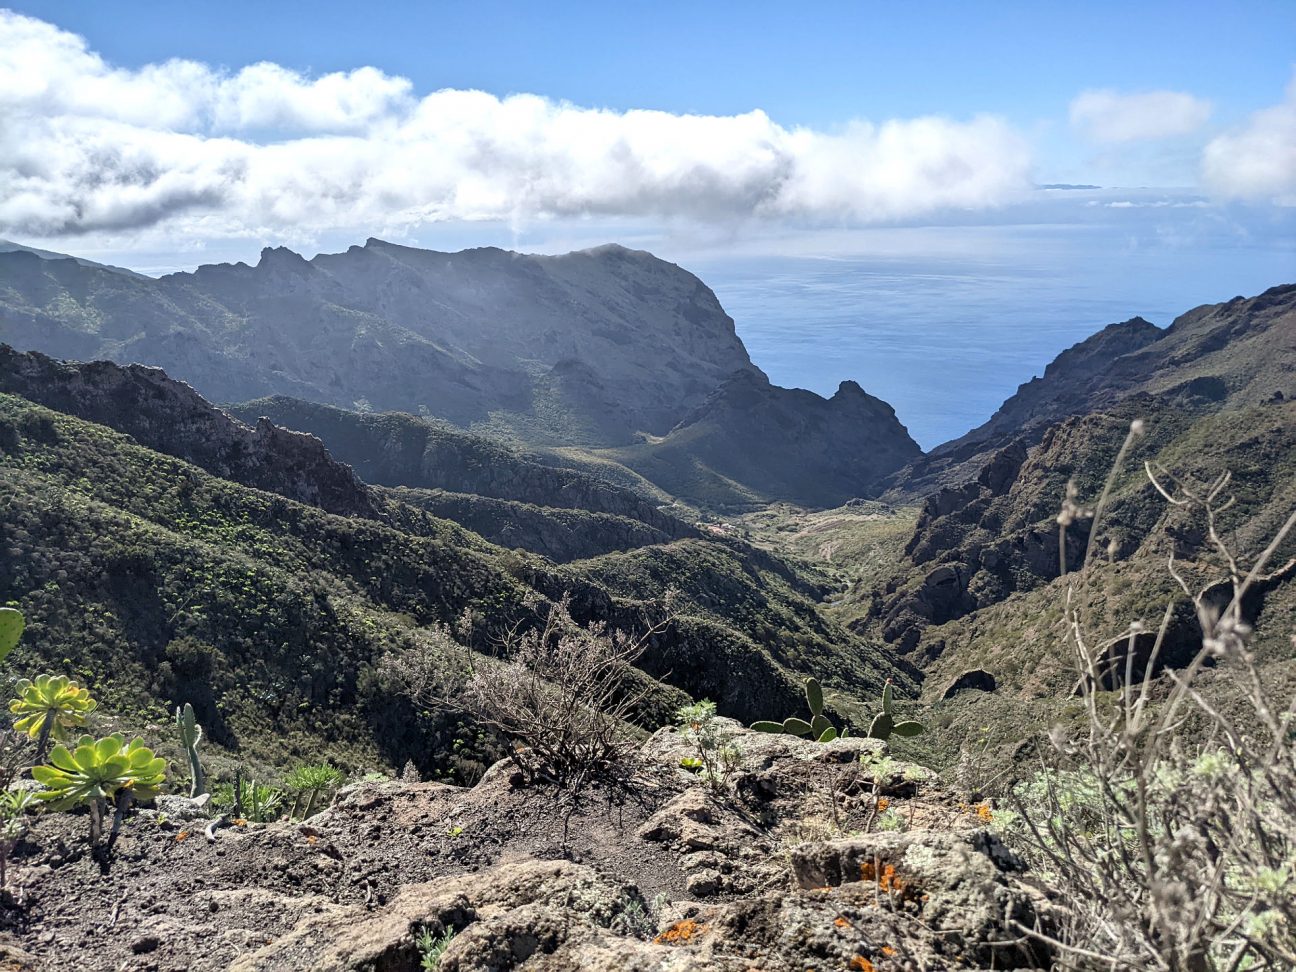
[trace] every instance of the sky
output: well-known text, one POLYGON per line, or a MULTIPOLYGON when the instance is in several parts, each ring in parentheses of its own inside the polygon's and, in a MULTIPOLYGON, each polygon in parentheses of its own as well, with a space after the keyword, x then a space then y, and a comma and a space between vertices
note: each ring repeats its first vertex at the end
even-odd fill
MULTIPOLYGON (((999 290, 1004 309, 1026 296, 1016 283, 1068 274, 1076 261, 1108 269, 1080 278, 1137 306, 1180 288, 1190 302, 1296 276, 1296 2, 883 3, 659 2, 648 4, 457 2, 93 2, 62 0, 0 7, 0 237, 157 274, 224 260, 255 260, 261 246, 286 244, 309 256, 375 237, 442 250, 489 244, 550 253, 615 240, 700 269, 745 330, 761 320, 782 334, 840 306, 818 263, 770 309, 752 288, 752 268, 776 266, 779 278, 824 259, 852 274, 871 261, 908 267, 914 285, 950 259, 991 260, 1016 282, 999 290), (1143 289, 1108 255, 1137 251, 1143 289), (1040 264, 1040 226, 1056 262, 1040 264)), ((838 376, 800 370, 785 379, 830 392, 838 376)), ((886 292, 858 292, 874 318, 896 305, 886 292)), ((1103 324, 1082 301, 1072 313, 1079 336, 1103 324)), ((780 362, 757 360, 777 381, 780 362)))

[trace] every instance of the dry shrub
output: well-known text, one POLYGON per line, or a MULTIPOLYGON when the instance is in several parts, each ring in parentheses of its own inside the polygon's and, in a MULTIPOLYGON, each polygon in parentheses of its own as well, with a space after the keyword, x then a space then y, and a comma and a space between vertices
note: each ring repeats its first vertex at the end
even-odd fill
MULTIPOLYGON (((1053 730, 1051 753, 1042 773, 1016 791, 1016 831, 1034 864, 1055 887, 1058 924, 1049 931, 1020 929, 1054 944, 1061 967, 1199 972, 1296 968, 1296 699, 1266 683, 1250 645, 1252 631, 1243 614, 1243 599, 1266 575, 1268 565, 1296 525, 1294 512, 1248 570, 1221 537, 1217 518, 1230 504, 1227 473, 1205 488, 1179 483, 1149 466, 1146 472, 1167 502, 1181 512, 1195 511, 1204 522, 1205 546, 1191 572, 1170 556, 1167 568, 1195 608, 1202 633, 1200 650, 1184 669, 1155 671, 1174 605, 1169 605, 1146 662, 1135 668, 1136 640, 1145 633, 1137 622, 1128 628, 1126 648, 1115 659, 1124 676, 1110 692, 1113 640, 1094 632, 1087 583, 1089 553, 1066 591, 1067 639, 1079 669, 1078 693, 1085 717, 1080 732, 1053 730), (1214 665, 1234 679, 1237 698, 1223 705, 1205 694, 1202 671, 1214 665), (1194 571, 1208 578, 1201 586, 1190 585, 1185 577, 1194 571)), ((1078 516, 1100 518, 1119 468, 1142 426, 1135 422, 1095 510, 1081 510, 1070 491, 1058 521, 1063 529, 1078 516)))
POLYGON ((443 706, 463 712, 481 726, 513 741, 512 760, 527 778, 578 790, 589 781, 617 779, 636 742, 627 726, 652 690, 652 681, 634 668, 649 640, 670 622, 669 608, 639 636, 610 628, 605 622, 578 623, 572 616, 568 597, 547 607, 542 626, 527 628, 515 626, 492 642, 492 650, 483 654, 458 642, 448 627, 430 629, 415 647, 388 657, 384 668, 410 697, 421 704, 443 706))

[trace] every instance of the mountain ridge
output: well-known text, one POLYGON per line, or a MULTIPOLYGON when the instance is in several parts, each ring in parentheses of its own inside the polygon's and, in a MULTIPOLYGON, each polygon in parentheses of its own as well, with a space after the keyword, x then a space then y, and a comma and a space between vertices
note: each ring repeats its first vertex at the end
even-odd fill
POLYGON ((0 341, 66 359, 142 362, 187 381, 208 399, 235 403, 276 395, 351 409, 430 414, 466 429, 540 447, 610 450, 606 458, 663 474, 672 492, 694 502, 729 507, 776 500, 829 505, 871 492, 882 478, 921 453, 890 408, 848 382, 830 400, 802 390, 774 387, 751 359, 713 291, 694 275, 645 251, 609 244, 559 256, 527 255, 490 247, 443 253, 369 239, 364 245, 308 259, 284 247, 265 247, 257 263, 212 264, 151 280, 23 252, 0 254, 0 341), (803 465, 798 480, 770 474, 741 455, 771 446, 774 454, 803 465), (789 432, 770 444, 732 399, 754 395, 769 420, 789 432))

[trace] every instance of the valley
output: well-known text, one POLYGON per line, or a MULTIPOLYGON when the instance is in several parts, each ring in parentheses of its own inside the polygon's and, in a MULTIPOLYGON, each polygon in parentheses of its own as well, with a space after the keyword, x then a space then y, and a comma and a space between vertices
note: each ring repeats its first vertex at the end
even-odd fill
MULTIPOLYGON (((1160 698, 1199 651, 1203 620, 1181 585, 1218 586, 1220 541, 1246 566, 1278 537, 1240 607, 1248 632, 1247 666, 1212 660, 1199 677, 1202 698, 1223 706, 1254 671, 1277 690, 1296 684, 1296 539, 1282 531, 1296 504, 1296 285, 1189 311, 1161 330, 1138 318, 1108 327, 1062 354, 974 431, 923 454, 889 406, 847 380, 831 398, 774 386, 748 358, 729 318, 701 280, 646 253, 608 247, 545 259, 498 251, 434 254, 375 241, 309 262, 285 250, 265 250, 259 264, 210 267, 157 280, 51 254, 0 251, 0 599, 26 618, 21 647, 8 662, 15 677, 63 670, 95 695, 94 731, 135 734, 182 777, 171 713, 189 703, 203 729, 207 775, 220 785, 283 780, 294 766, 326 764, 350 782, 329 811, 287 825, 285 840, 352 841, 367 806, 464 831, 462 801, 526 799, 516 734, 434 689, 464 651, 481 679, 562 617, 572 644, 612 632, 639 639, 617 724, 658 795, 633 820, 639 834, 708 825, 730 842, 703 863, 654 862, 621 895, 644 912, 649 891, 671 895, 647 934, 597 946, 588 929, 555 949, 578 967, 591 948, 633 948, 652 969, 666 928, 722 926, 779 880, 773 862, 798 834, 875 834, 884 803, 905 804, 918 855, 948 853, 935 821, 1010 819, 1010 783, 1042 758, 1048 726, 1084 727, 1075 661, 1062 649, 1080 595, 1086 628, 1101 633, 1107 693, 1144 674, 1160 698), (778 750, 772 770, 748 724, 805 711, 841 738, 822 769, 812 750, 778 750), (869 738, 883 694, 921 727, 884 743, 869 738), (1227 494, 1208 530, 1188 500, 1228 473, 1227 494), (661 755, 715 718, 729 743, 661 755), (884 786, 857 769, 874 758, 912 766, 884 786), (729 800, 773 814, 748 834, 729 800), (689 775, 732 743, 734 767, 689 775), (738 864, 743 839, 757 840, 759 852, 738 864), (690 809, 711 780, 713 806, 690 809), (413 665, 432 664, 416 692, 413 665), (1155 651, 1138 639, 1160 626, 1155 651)), ((281 912, 263 951, 236 949, 254 968, 296 968, 291 951, 327 925, 299 916, 295 891, 265 887, 281 912)), ((435 884, 470 859, 507 884, 511 872, 495 853, 438 839, 439 862, 418 879, 435 884)), ((206 840, 289 865, 274 825, 206 840)), ((599 838, 581 852, 605 865, 626 835, 583 804, 571 806, 599 838)), ((376 931, 370 967, 409 968, 410 935, 376 931)), ((718 932, 683 968, 727 968, 740 961, 730 931, 718 932)), ((389 826, 377 840, 385 894, 416 894, 389 875, 406 837, 389 826)), ((1004 876, 994 877, 1043 924, 1048 911, 1004 876)), ((950 961, 941 945, 895 933, 927 960, 950 961)), ((34 843, 32 867, 82 866, 34 843)), ((330 897, 329 916, 360 907, 350 884, 330 897)), ((145 948, 179 969, 191 945, 145 948)), ((542 812, 549 854, 572 853, 542 812)), ((261 935, 246 913, 221 932, 261 935)), ((124 846, 156 854, 139 824, 124 846)), ((538 699, 563 687, 537 667, 538 699)), ((1047 956, 1025 947, 1010 958, 1032 968, 1047 956)), ((790 960, 771 939, 760 947, 769 962, 790 960)), ((472 924, 437 905, 443 926, 472 924)), ((182 839, 156 815, 162 841, 182 839)), ((360 967, 339 952, 327 968, 360 967)), ((564 870, 558 883, 595 879, 564 870)), ((337 851, 353 868, 362 851, 337 851)))

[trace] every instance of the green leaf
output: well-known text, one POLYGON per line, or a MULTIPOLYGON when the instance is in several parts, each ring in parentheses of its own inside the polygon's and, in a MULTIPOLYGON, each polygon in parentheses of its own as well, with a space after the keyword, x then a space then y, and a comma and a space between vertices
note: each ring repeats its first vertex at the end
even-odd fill
POLYGON ((784 732, 794 735, 802 736, 811 734, 812 728, 811 724, 799 718, 792 717, 784 721, 783 726, 784 732))
POLYGON ((925 726, 919 722, 915 721, 907 721, 894 724, 892 731, 895 735, 906 737, 912 737, 922 734, 925 730, 925 726))
POLYGON ((869 736, 873 738, 884 739, 888 739, 894 727, 894 719, 888 714, 884 712, 875 717, 870 727, 869 736))
POLYGON ((4 661, 16 646, 25 628, 25 618, 20 610, 5 607, 0 609, 0 664, 4 661))
POLYGON ((821 685, 816 678, 811 677, 806 679, 805 686, 805 692, 810 711, 812 715, 817 717, 822 714, 824 704, 823 691, 821 685))
POLYGON ((883 713, 889 716, 892 712, 893 694, 893 689, 889 680, 884 686, 883 692, 882 703, 883 713))
POLYGON ((838 737, 837 731, 834 727, 830 726, 817 738, 818 742, 824 743, 832 741, 838 737))
POLYGON ((818 715, 811 721, 812 730, 812 734, 817 738, 823 734, 827 729, 832 728, 831 722, 824 715, 818 715))
POLYGON ((768 733, 773 733, 780 734, 784 733, 784 727, 781 723, 765 720, 761 720, 751 724, 750 728, 754 731, 768 733))

